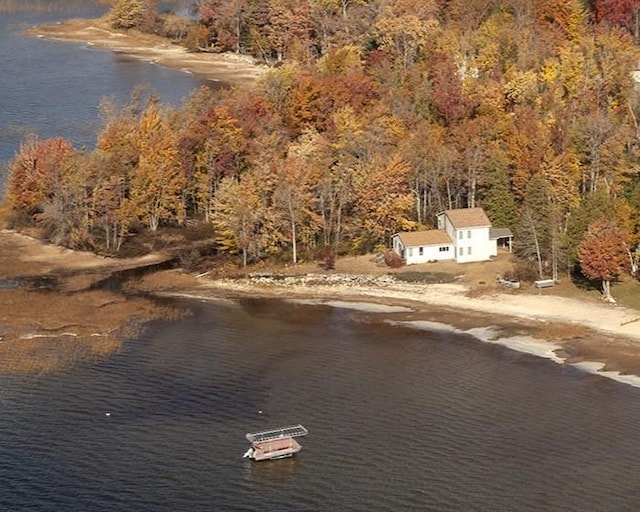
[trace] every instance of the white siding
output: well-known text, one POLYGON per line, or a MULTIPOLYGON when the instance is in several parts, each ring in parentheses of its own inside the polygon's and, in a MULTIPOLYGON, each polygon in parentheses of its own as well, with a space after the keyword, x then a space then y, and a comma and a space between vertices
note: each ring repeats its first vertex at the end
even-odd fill
MULTIPOLYGON (((449 219, 446 215, 442 215, 443 220, 442 224, 443 224, 445 230, 449 236, 454 242, 454 244, 457 240, 458 235, 454 227, 451 223, 449 219)), ((439 223, 440 225, 440 220, 439 223)))
POLYGON ((469 262, 486 261, 497 254, 497 244, 495 240, 490 240, 488 227, 462 229, 461 231, 464 235, 462 239, 456 238, 457 253, 457 262, 462 263, 469 262), (467 237, 470 231, 472 237, 467 237))
POLYGON ((405 258, 406 265, 425 263, 435 261, 451 260, 454 259, 454 248, 450 245, 434 246, 412 247, 406 249, 405 258))

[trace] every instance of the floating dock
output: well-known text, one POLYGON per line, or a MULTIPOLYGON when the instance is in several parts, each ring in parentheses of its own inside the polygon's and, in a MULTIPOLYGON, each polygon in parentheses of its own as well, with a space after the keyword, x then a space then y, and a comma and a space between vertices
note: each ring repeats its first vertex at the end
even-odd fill
POLYGON ((243 456, 257 461, 283 458, 290 457, 299 452, 302 447, 294 438, 305 436, 308 434, 308 430, 303 426, 299 424, 280 428, 251 433, 247 433, 245 437, 252 445, 243 456))

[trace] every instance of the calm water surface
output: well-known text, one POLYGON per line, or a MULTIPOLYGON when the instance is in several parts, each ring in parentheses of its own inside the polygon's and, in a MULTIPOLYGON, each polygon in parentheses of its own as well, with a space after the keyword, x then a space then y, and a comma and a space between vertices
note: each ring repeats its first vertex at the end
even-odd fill
POLYGON ((100 101, 104 98, 114 98, 120 105, 128 102, 133 91, 139 88, 154 92, 166 103, 176 105, 193 90, 201 86, 214 84, 193 75, 172 70, 105 50, 99 50, 80 43, 54 42, 22 35, 25 29, 40 23, 50 23, 71 18, 90 18, 102 15, 108 9, 98 1, 60 0, 39 1, 23 0, 14 3, 19 7, 9 11, 3 10, 0 2, 0 107, 0 194, 6 173, 6 163, 15 156, 21 142, 30 133, 36 133, 41 139, 58 136, 67 137, 78 148, 92 148, 99 125, 98 115, 100 101), (28 5, 41 6, 34 13, 27 9, 28 5))
POLYGON ((440 511, 629 511, 638 510, 640 457, 640 390, 499 347, 485 345, 464 336, 408 330, 379 322, 378 318, 345 310, 268 301, 248 301, 236 307, 192 302, 194 316, 176 323, 156 324, 117 357, 52 377, 4 380, 0 406, 0 510, 245 511, 419 510, 440 511), (247 447, 244 432, 299 422, 310 428, 301 453, 293 459, 257 463, 241 458, 247 447))
MULTIPOLYGON (((115 357, 53 376, 0 379, 0 511, 147 511, 151 512, 248 511, 637 511, 640 507, 640 390, 469 338, 444 332, 417 331, 382 323, 382 318, 341 309, 267 301, 248 301, 237 306, 192 302, 193 316, 176 322, 154 324, 115 357), (247 447, 245 432, 300 422, 310 429, 298 458, 256 464, 241 457, 247 447)), ((51 12, 0 12, 0 161, 12 158, 26 132, 34 131, 42 138, 60 135, 89 148, 95 141, 97 104, 110 94, 125 103, 136 86, 147 83, 167 102, 177 103, 203 80, 79 44, 57 43, 19 36, 22 28, 44 21, 101 14, 105 8, 96 2, 50 1, 51 12)))

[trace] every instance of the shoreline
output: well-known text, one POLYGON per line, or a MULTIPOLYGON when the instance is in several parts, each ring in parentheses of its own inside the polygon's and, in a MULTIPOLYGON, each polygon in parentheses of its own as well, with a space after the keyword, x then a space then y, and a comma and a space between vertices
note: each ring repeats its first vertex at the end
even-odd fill
POLYGON ((92 48, 120 53, 129 57, 142 60, 176 70, 195 74, 210 81, 226 83, 236 86, 247 85, 254 82, 269 69, 266 65, 258 64, 252 57, 228 53, 219 54, 190 52, 183 47, 160 36, 142 33, 135 30, 124 31, 111 28, 104 18, 97 19, 75 19, 57 23, 36 25, 26 30, 26 35, 47 40, 80 43, 92 48))
POLYGON ((559 364, 571 366, 583 371, 640 388, 640 312, 633 309, 561 297, 523 293, 513 294, 496 291, 475 297, 465 284, 411 284, 395 282, 387 277, 319 275, 314 274, 287 278, 267 283, 264 278, 222 279, 199 278, 200 286, 189 290, 175 291, 169 295, 202 300, 236 300, 249 297, 286 300, 305 304, 344 308, 399 326, 420 330, 437 329, 471 336, 480 342, 501 345, 509 349, 547 359, 559 364), (364 283, 353 284, 353 279, 361 277, 364 283))
POLYGON ((482 342, 500 345, 640 387, 640 311, 604 303, 545 294, 513 293, 492 287, 480 293, 469 284, 452 282, 408 283, 395 278, 396 271, 376 266, 371 257, 338 259, 335 271, 311 272, 313 265, 278 270, 285 273, 264 274, 235 278, 221 278, 204 274, 194 276, 175 269, 155 271, 130 284, 133 295, 91 288, 93 284, 113 272, 146 266, 163 260, 162 254, 127 260, 112 259, 53 246, 21 234, 5 230, 0 232, 0 270, 0 283, 26 277, 61 278, 61 287, 57 292, 0 287, 0 361, 0 370, 11 371, 6 358, 13 358, 18 369, 29 372, 55 371, 87 357, 108 357, 136 332, 125 329, 133 323, 142 326, 155 319, 172 317, 165 309, 153 304, 153 297, 235 303, 247 298, 276 299, 318 306, 346 308, 373 321, 386 322, 406 328, 448 330, 473 337, 482 342))
POLYGON ((46 244, 26 235, 9 230, 0 230, 0 375, 13 374, 43 374, 64 371, 77 362, 107 358, 120 350, 126 340, 135 337, 147 323, 159 318, 176 318, 182 313, 174 308, 166 307, 149 297, 113 291, 98 284, 115 273, 161 264, 168 259, 160 254, 152 254, 138 258, 117 260, 46 244))

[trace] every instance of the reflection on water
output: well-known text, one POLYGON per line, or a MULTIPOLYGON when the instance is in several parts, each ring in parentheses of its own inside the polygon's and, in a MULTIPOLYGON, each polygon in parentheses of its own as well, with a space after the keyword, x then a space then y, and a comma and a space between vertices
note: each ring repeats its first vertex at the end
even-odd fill
POLYGON ((639 497, 636 474, 640 467, 640 445, 636 442, 640 421, 640 391, 540 359, 446 332, 417 331, 387 324, 383 315, 266 300, 245 302, 245 307, 182 301, 178 304, 192 307, 193 317, 156 325, 108 360, 60 374, 16 382, 3 379, 0 421, 0 482, 0 510, 130 510, 155 512, 228 510, 258 511, 409 510, 458 511, 463 510, 572 511, 634 510, 639 497), (241 458, 247 448, 246 433, 300 422, 310 429, 300 453, 294 458, 256 462, 241 458))
POLYGON ((255 461, 244 459, 245 477, 251 484, 264 485, 271 487, 277 487, 288 483, 302 468, 304 455, 298 454, 297 456, 277 460, 255 461))

